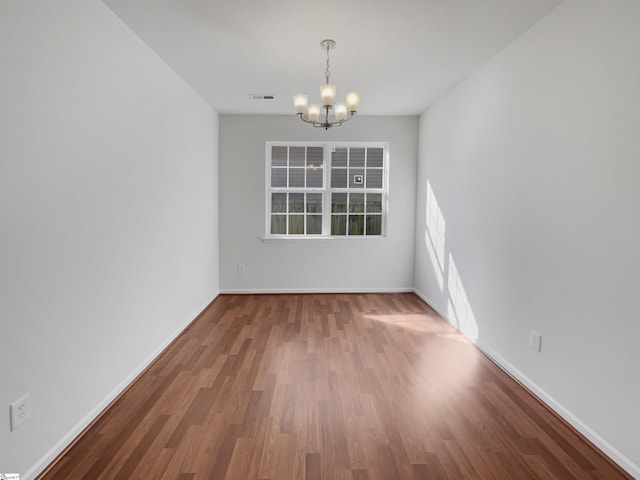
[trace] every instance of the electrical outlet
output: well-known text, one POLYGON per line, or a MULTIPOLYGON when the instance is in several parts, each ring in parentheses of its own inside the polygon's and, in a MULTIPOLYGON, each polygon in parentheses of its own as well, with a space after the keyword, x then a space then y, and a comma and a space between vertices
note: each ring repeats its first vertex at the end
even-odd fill
POLYGON ((245 264, 238 264, 238 273, 242 274, 245 273, 245 264))
POLYGON ((399 273, 401 269, 401 268, 400 264, 396 264, 398 263, 394 264, 394 271, 395 273, 399 273))
POLYGON ((541 352, 541 335, 535 331, 531 330, 529 334, 529 347, 537 352, 541 352))
POLYGON ((30 395, 28 394, 23 397, 10 405, 10 431, 13 431, 26 421, 31 417, 31 404, 30 395))

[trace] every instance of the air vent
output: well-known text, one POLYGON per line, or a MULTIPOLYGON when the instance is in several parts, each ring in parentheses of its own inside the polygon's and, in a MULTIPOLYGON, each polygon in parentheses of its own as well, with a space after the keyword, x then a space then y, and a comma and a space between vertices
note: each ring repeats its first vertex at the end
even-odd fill
POLYGON ((272 94, 249 94, 250 99, 255 100, 274 100, 275 96, 272 94))

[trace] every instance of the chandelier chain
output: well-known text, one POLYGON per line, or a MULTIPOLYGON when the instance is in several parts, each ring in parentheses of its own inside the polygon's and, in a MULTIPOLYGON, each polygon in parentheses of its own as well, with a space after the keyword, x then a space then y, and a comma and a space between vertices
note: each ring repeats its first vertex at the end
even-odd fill
POLYGON ((326 66, 325 74, 326 80, 325 84, 329 84, 330 72, 330 61, 329 56, 330 44, 327 44, 326 49, 327 53, 326 66))

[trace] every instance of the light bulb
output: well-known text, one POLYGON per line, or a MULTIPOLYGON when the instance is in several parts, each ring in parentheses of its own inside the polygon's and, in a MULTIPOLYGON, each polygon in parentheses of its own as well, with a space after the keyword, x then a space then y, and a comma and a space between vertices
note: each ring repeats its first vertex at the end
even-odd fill
POLYGON ((347 105, 344 103, 337 103, 334 108, 335 116, 337 121, 342 121, 346 119, 348 111, 347 110, 347 105))
POLYGON ((294 106, 296 114, 306 114, 307 110, 307 108, 308 96, 304 94, 297 94, 293 96, 293 98, 294 106))
POLYGON ((335 100, 336 86, 329 84, 325 84, 320 86, 320 93, 323 106, 332 106, 335 100))
POLYGON ((321 106, 318 104, 310 104, 309 106, 308 104, 307 112, 308 120, 311 121, 317 122, 319 119, 321 106))
POLYGON ((359 105, 360 99, 360 95, 356 92, 350 92, 346 94, 346 99, 347 107, 349 112, 357 112, 359 105))

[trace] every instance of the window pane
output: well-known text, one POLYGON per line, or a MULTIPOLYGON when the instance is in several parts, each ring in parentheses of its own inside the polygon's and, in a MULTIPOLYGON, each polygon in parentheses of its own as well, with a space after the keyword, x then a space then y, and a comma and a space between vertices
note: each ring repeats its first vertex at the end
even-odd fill
POLYGON ((347 169, 341 168, 332 168, 331 173, 331 188, 347 188, 347 169))
POLYGON ((305 168, 289 168, 289 187, 304 187, 304 183, 305 179, 304 177, 305 173, 305 168))
POLYGON ((365 167, 365 148, 350 148, 349 165, 351 167, 365 167))
POLYGON ((286 215, 271 215, 271 234, 286 234, 286 215))
POLYGON ((332 153, 332 166, 337 167, 347 167, 347 148, 336 148, 335 152, 332 153))
POLYGON ((382 216, 380 215, 367 215, 366 222, 366 235, 381 235, 381 228, 382 220, 381 222, 382 216))
POLYGON ((364 235, 364 215, 349 215, 349 235, 364 235))
POLYGON ((364 169, 357 169, 349 168, 349 188, 364 188, 364 169))
POLYGON ((322 215, 307 215, 307 234, 322 234, 322 215))
POLYGON ((332 215, 331 222, 331 235, 346 235, 346 221, 347 215, 332 215))
POLYGON ((337 213, 347 213, 347 193, 332 193, 332 212, 337 213))
POLYGON ((287 168, 272 168, 271 175, 271 187, 287 187, 287 168))
POLYGON ((366 186, 368 188, 382 188, 383 169, 367 169, 366 186))
POLYGON ((307 200, 306 213, 322 213, 322 194, 318 193, 316 194, 307 194, 307 200))
POLYGON ((370 213, 382 213, 382 194, 375 194, 369 193, 366 197, 366 211, 370 213))
POLYGON ((272 199, 271 203, 272 207, 271 210, 273 213, 286 212, 286 193, 272 193, 272 199))
POLYGON ((306 165, 309 167, 323 167, 323 147, 307 147, 307 158, 306 165))
POLYGON ((304 213, 304 193, 289 193, 289 213, 304 213))
POLYGON ((304 215, 289 215, 289 234, 304 234, 304 215))
POLYGON ((312 168, 307 166, 307 182, 306 186, 310 188, 323 188, 323 167, 316 167, 312 168))
POLYGON ((287 146, 272 146, 272 155, 271 160, 272 166, 287 166, 287 146))
POLYGON ((364 193, 352 193, 349 197, 349 213, 364 213, 364 193))
POLYGON ((367 167, 383 167, 383 148, 367 148, 367 167))
POLYGON ((290 147, 289 158, 289 166, 305 166, 305 147, 290 147))

